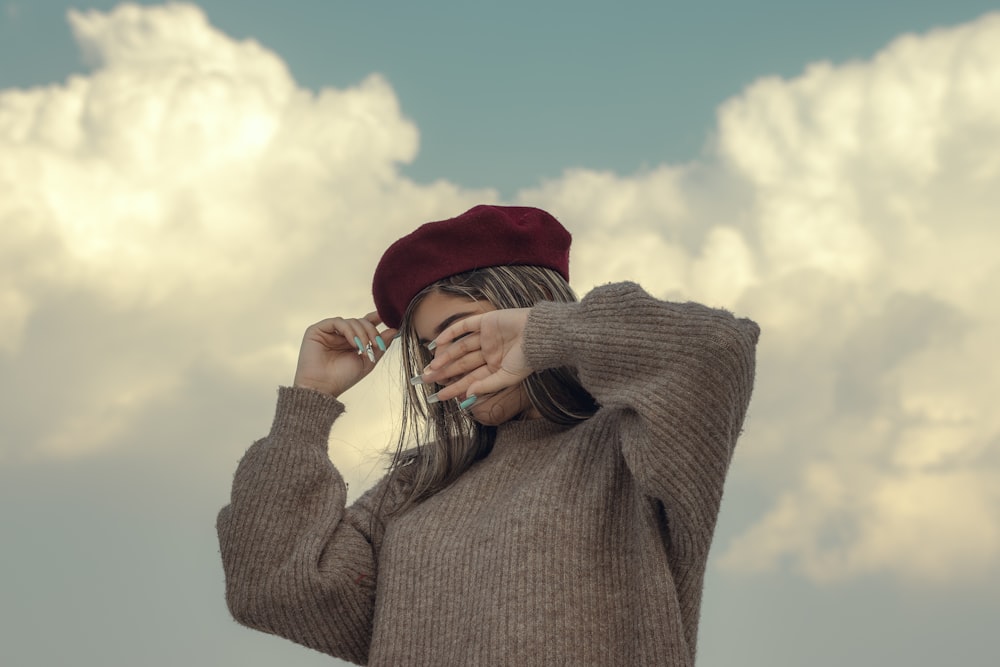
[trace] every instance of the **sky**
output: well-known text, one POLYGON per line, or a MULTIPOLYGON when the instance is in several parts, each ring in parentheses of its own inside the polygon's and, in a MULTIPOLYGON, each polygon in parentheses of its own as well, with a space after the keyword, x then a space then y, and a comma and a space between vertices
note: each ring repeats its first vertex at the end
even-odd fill
MULTIPOLYGON (((663 299, 699 301, 754 318, 762 328, 755 394, 729 478, 708 571, 698 652, 700 666, 995 665, 1000 591, 1000 365, 998 356, 1000 276, 1000 12, 989 2, 713 2, 695 3, 257 2, 122 5, 0 1, 0 535, 0 664, 15 666, 330 665, 337 661, 237 625, 227 613, 214 522, 242 452, 269 428, 277 386, 290 382, 303 329, 320 318, 371 311, 370 274, 384 247, 422 222, 452 216, 479 202, 529 204, 552 211, 574 234, 571 283, 580 295, 601 283, 631 278, 663 299)), ((357 495, 380 476, 399 414, 399 383, 390 358, 344 398, 349 410, 331 435, 330 455, 357 495)))

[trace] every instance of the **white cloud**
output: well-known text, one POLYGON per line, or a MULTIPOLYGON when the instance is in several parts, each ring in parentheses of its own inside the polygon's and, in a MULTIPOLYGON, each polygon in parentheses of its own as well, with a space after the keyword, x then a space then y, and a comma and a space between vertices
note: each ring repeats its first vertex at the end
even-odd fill
MULTIPOLYGON (((1000 16, 988 16, 966 26, 897 40, 869 62, 815 65, 795 80, 764 79, 720 107, 715 156, 696 164, 660 167, 629 176, 579 169, 519 193, 516 200, 549 208, 574 229, 574 286, 633 277, 663 297, 704 300, 755 317, 762 325, 758 388, 734 471, 772 500, 762 516, 733 542, 717 546, 723 565, 741 573, 788 567, 823 583, 884 571, 908 580, 943 582, 995 573, 1000 555, 1000 414, 992 403, 1000 393, 1000 364, 993 351, 1000 333, 998 244, 1000 109, 1000 16)), ((219 400, 191 381, 206 370, 227 376, 218 386, 265 387, 288 381, 302 328, 322 316, 368 311, 370 273, 383 247, 418 223, 497 196, 443 182, 424 186, 399 177, 398 166, 417 154, 417 129, 402 116, 393 89, 377 74, 348 89, 302 90, 279 57, 256 43, 235 41, 209 26, 201 11, 185 4, 69 14, 71 26, 94 71, 54 86, 0 92, 0 373, 22 380, 4 389, 1 464, 33 457, 73 458, 144 440, 150 410, 182 399, 189 406, 219 400)), ((377 446, 391 439, 391 378, 383 373, 360 388, 333 439, 334 457, 358 487, 374 467, 377 446)))
POLYGON ((297 88, 280 59, 252 42, 236 42, 209 27, 199 9, 184 5, 146 8, 126 4, 110 14, 69 12, 70 22, 80 46, 97 68, 91 76, 74 78, 62 86, 4 93, 0 114, 4 151, 1 183, 7 193, 2 212, 22 241, 53 233, 62 247, 49 247, 59 259, 34 268, 29 277, 41 282, 80 281, 126 302, 157 300, 179 289, 216 290, 271 273, 292 257, 309 253, 327 220, 342 220, 338 234, 346 243, 358 242, 365 229, 359 222, 369 211, 353 206, 352 198, 324 193, 334 184, 340 189, 391 187, 396 164, 415 155, 417 132, 400 114, 392 89, 374 74, 350 91, 326 90, 316 94, 297 88))
POLYGON ((1000 498, 995 490, 1000 479, 1000 415, 993 404, 1000 391, 1000 362, 993 351, 1000 336, 1000 314, 993 304, 1000 286, 1000 232, 996 227, 1000 188, 1000 14, 961 27, 899 38, 869 62, 813 65, 798 79, 763 79, 719 108, 716 162, 655 170, 629 179, 580 170, 522 195, 583 226, 576 234, 576 281, 588 285, 630 274, 665 294, 733 307, 762 323, 758 389, 734 474, 752 477, 774 504, 734 542, 718 546, 723 566, 745 573, 787 567, 823 583, 883 571, 913 581, 975 580, 1000 569, 1000 498))
MULTIPOLYGON (((570 223, 574 231, 574 248, 571 267, 574 283, 583 291, 594 285, 621 279, 624 275, 649 286, 660 295, 682 298, 697 298, 720 305, 730 303, 758 278, 751 250, 734 217, 715 220, 708 216, 718 211, 730 217, 734 209, 722 181, 713 182, 707 189, 699 164, 683 167, 664 166, 629 177, 580 169, 568 170, 562 178, 518 193, 520 203, 545 207, 570 223)), ((719 178, 713 173, 708 180, 719 178)))
POLYGON ((1000 135, 1000 16, 992 15, 968 25, 899 39, 868 63, 813 67, 797 80, 760 82, 721 108, 719 141, 721 156, 752 185, 757 199, 761 285, 741 302, 764 324, 761 375, 765 402, 755 410, 752 427, 764 422, 759 438, 751 431, 738 462, 766 466, 787 457, 800 462, 789 487, 762 519, 724 551, 722 563, 738 571, 772 568, 785 561, 814 579, 826 581, 887 570, 914 581, 976 579, 1000 565, 1000 498, 995 491, 1000 475, 995 449, 1000 441, 1000 420, 990 398, 1000 395, 1000 364, 992 350, 1000 334, 1000 318, 992 303, 1000 283, 996 213, 1000 208, 995 147, 1000 135), (781 277, 826 275, 817 291, 805 290, 781 277), (805 395, 812 409, 799 411, 805 395), (765 445, 757 462, 754 447, 765 445))
POLYGON ((40 455, 72 456, 97 451, 130 429, 144 408, 174 393, 185 373, 204 359, 236 369, 275 345, 285 350, 285 368, 250 363, 269 381, 287 382, 300 333, 309 323, 332 314, 361 315, 371 309, 369 274, 381 250, 418 220, 444 216, 495 194, 462 190, 444 182, 422 187, 400 178, 397 166, 415 157, 418 131, 401 113, 394 92, 382 77, 373 74, 352 88, 311 91, 298 87, 279 57, 252 41, 235 41, 211 27, 198 7, 173 3, 162 7, 121 6, 109 13, 69 11, 69 25, 94 71, 54 86, 0 91, 0 347, 6 372, 45 385, 34 392, 21 389, 9 397, 3 449, 7 458, 40 455), (40 400, 61 402, 55 415, 41 409, 40 400), (77 354, 62 358, 67 347, 77 354))

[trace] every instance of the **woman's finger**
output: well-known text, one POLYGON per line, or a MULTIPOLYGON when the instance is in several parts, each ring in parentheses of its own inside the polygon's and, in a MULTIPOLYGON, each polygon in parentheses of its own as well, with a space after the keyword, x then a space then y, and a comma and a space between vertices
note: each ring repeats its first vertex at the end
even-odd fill
POLYGON ((327 318, 315 323, 307 328, 306 332, 314 331, 329 334, 339 334, 339 328, 343 325, 344 319, 339 317, 335 317, 331 318, 327 318))
POLYGON ((446 366, 436 371, 433 371, 423 376, 425 382, 435 382, 443 384, 445 379, 452 378, 459 378, 467 375, 478 368, 486 366, 486 362, 481 349, 476 349, 471 352, 462 356, 446 366))
POLYGON ((473 352, 481 350, 481 337, 477 330, 460 334, 447 343, 434 348, 432 361, 428 366, 429 371, 438 371, 446 369, 456 361, 473 352))
POLYGON ((371 333, 367 327, 373 326, 366 321, 359 319, 346 319, 344 323, 342 334, 347 341, 352 347, 353 351, 367 361, 374 363, 374 354, 368 355, 367 346, 377 333, 373 331, 371 333))
POLYGON ((484 365, 475 370, 452 383, 442 388, 432 396, 434 400, 428 397, 428 402, 433 402, 450 400, 454 398, 466 398, 468 387, 478 380, 488 376, 490 372, 484 365))
POLYGON ((469 316, 459 320, 448 327, 443 331, 432 341, 427 346, 429 350, 435 350, 448 345, 460 337, 467 334, 479 331, 483 314, 478 314, 469 316))
POLYGON ((358 323, 365 332, 365 336, 361 336, 361 340, 364 347, 364 353, 370 362, 375 363, 377 359, 385 350, 384 342, 379 346, 380 336, 375 324, 374 324, 366 318, 357 320, 358 323))
POLYGON ((308 327, 304 336, 305 341, 312 340, 326 349, 333 350, 349 348, 347 344, 347 337, 345 333, 348 329, 346 322, 343 318, 336 317, 322 320, 308 327))
POLYGON ((496 393, 500 391, 517 385, 530 375, 530 371, 515 373, 502 368, 497 371, 470 383, 465 388, 468 395, 482 396, 483 395, 496 393))
POLYGON ((383 331, 379 332, 377 327, 384 323, 376 311, 372 311, 364 316, 364 320, 372 325, 371 331, 374 331, 371 341, 375 347, 377 356, 387 351, 388 347, 398 334, 398 329, 386 327, 383 331))
POLYGON ((385 352, 398 335, 398 329, 387 328, 378 333, 376 339, 376 343, 381 351, 385 352))
MULTIPOLYGON (((444 348, 438 347, 434 352, 434 357, 427 368, 428 376, 447 377, 463 374, 482 364, 478 363, 470 366, 471 360, 467 359, 470 355, 476 355, 481 362, 485 361, 483 357, 480 342, 480 335, 476 333, 471 333, 454 340, 444 348)), ((428 377, 428 381, 435 381, 432 377, 428 377)))

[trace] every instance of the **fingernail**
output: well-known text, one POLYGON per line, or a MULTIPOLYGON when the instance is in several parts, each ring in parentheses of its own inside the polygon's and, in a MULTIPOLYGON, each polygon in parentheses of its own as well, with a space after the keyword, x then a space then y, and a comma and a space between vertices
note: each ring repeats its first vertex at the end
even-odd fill
POLYGON ((432 350, 436 349, 437 345, 436 341, 431 341, 426 345, 426 349, 429 351, 434 351, 432 350))
POLYGON ((477 402, 477 396, 473 395, 469 395, 465 400, 460 403, 459 407, 464 410, 469 408, 477 402))
POLYGON ((368 344, 365 349, 367 355, 371 363, 376 363, 376 358, 371 344, 368 344))
POLYGON ((410 384, 414 386, 423 385, 424 383, 421 375, 416 375, 410 379, 410 384))
POLYGON ((358 355, 360 355, 364 353, 364 347, 359 337, 355 336, 354 338, 354 342, 355 342, 358 349, 358 355))
POLYGON ((439 401, 438 395, 439 394, 436 393, 429 395, 426 400, 428 404, 438 403, 439 401))
POLYGON ((387 349, 386 345, 380 335, 376 335, 375 341, 379 348, 384 353, 387 349))

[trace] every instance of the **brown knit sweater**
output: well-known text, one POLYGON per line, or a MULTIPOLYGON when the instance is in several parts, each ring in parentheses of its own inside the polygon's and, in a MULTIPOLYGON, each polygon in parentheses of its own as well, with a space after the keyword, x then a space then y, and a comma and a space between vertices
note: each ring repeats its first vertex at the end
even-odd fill
POLYGON ((230 609, 239 622, 351 661, 373 665, 693 665, 704 575, 728 466, 751 395, 758 328, 753 322, 696 304, 657 301, 631 282, 596 288, 578 304, 541 303, 532 309, 525 332, 525 352, 534 369, 572 365, 602 407, 590 420, 568 429, 542 420, 516 421, 500 426, 494 450, 443 491, 387 522, 375 515, 385 479, 345 509, 346 485, 326 454, 329 430, 344 408, 338 400, 310 390, 281 388, 271 433, 250 447, 235 474, 231 502, 219 515, 218 528, 230 609))

